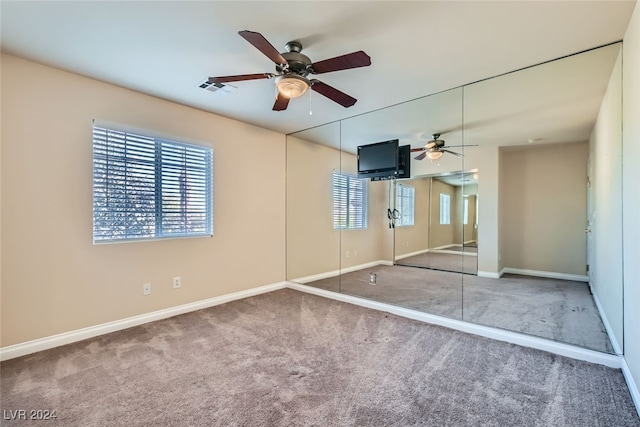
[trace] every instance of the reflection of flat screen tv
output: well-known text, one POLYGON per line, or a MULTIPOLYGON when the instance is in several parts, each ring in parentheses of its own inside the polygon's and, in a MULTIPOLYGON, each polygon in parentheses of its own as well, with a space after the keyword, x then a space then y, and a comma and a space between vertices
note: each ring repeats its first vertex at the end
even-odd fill
POLYGON ((358 178, 371 178, 375 180, 390 179, 397 176, 398 172, 399 148, 399 141, 396 139, 357 147, 358 178))
POLYGON ((410 145, 404 145, 399 147, 398 168, 398 173, 397 178, 410 178, 411 176, 410 170, 411 162, 410 156, 411 152, 410 149, 410 145))

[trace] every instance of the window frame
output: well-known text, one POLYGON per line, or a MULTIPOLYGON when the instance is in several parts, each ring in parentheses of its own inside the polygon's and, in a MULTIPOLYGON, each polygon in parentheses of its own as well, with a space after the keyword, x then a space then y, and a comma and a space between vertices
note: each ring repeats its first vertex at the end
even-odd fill
POLYGON ((451 195, 447 193, 440 193, 440 225, 451 225, 451 195))
POLYGON ((415 189, 414 187, 398 183, 396 187, 396 208, 399 214, 395 223, 396 227, 406 227, 415 225, 415 189))
POLYGON ((332 174, 332 199, 333 217, 332 221, 334 230, 362 230, 368 228, 368 178, 358 178, 357 175, 334 170, 332 174), (356 206, 353 210, 349 208, 354 197, 352 196, 356 196, 356 206), (355 221, 352 214, 356 214, 355 221), (341 211, 345 213, 342 216, 341 211))
POLYGON ((152 132, 115 124, 102 123, 94 121, 92 128, 92 155, 93 177, 92 183, 93 221, 93 244, 136 242, 181 238, 213 237, 213 150, 210 146, 167 138, 152 132))

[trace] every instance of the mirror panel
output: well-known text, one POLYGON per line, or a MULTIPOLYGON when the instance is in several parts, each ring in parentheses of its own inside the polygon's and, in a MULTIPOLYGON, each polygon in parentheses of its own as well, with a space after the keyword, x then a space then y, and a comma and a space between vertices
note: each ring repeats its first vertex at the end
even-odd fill
MULTIPOLYGON (((421 152, 412 152, 410 161, 411 179, 368 181, 369 196, 368 211, 369 222, 367 230, 343 230, 341 234, 341 286, 342 292, 448 317, 462 318, 462 283, 459 273, 438 272, 397 264, 398 257, 428 249, 429 241, 428 231, 430 218, 429 203, 431 183, 428 179, 414 178, 416 171, 436 171, 449 173, 461 170, 461 157, 447 154, 435 161, 414 159, 421 152)), ((341 121, 341 166, 344 173, 357 172, 357 146, 398 139, 400 146, 408 145, 412 148, 420 148, 433 138, 433 133, 441 133, 453 150, 462 147, 461 135, 462 123, 462 90, 454 89, 341 121)), ((462 229, 457 222, 457 194, 452 194, 451 221, 448 226, 451 239, 460 242, 462 229)), ((461 271, 461 262, 454 271, 461 271)))
MULTIPOLYGON (((616 81, 621 81, 620 44, 615 44, 325 125, 287 136, 287 279, 430 313, 547 338, 605 352, 613 352, 606 330, 616 337, 617 349, 622 348, 622 294, 620 281, 604 281, 602 277, 617 277, 615 269, 586 272, 587 246, 584 230, 589 219, 591 253, 597 253, 597 239, 616 239, 615 233, 598 226, 594 211, 613 215, 617 191, 614 172, 602 176, 603 171, 620 171, 619 152, 600 148, 610 135, 603 128, 619 129, 621 125, 614 108, 622 93, 615 93, 616 81), (336 174, 353 176, 357 171, 356 146, 394 139, 415 149, 424 146, 437 132, 457 156, 448 153, 437 159, 411 160, 411 178, 376 182, 367 181, 366 228, 345 229, 342 219, 336 224, 331 213, 337 213, 333 201, 336 174), (608 123, 593 127, 607 86, 615 92, 608 96, 608 123), (440 193, 449 195, 450 224, 442 224, 440 193), (413 222, 402 223, 409 205, 406 194, 413 194, 413 222), (595 297, 608 317, 601 320, 589 287, 590 278, 595 297), (444 269, 436 257, 456 258, 444 269), (586 180, 587 162, 593 170, 591 181, 586 180), (389 209, 397 219, 388 219, 389 209)), ((360 206, 356 203, 339 211, 355 213, 360 206)))
MULTIPOLYGON (((483 171, 477 193, 482 202, 478 204, 481 225, 478 229, 478 277, 464 276, 464 320, 560 341, 604 352, 613 351, 590 289, 586 266, 587 172, 590 139, 595 121, 584 120, 585 115, 596 118, 620 48, 619 44, 605 47, 465 86, 465 145, 478 145, 465 151, 465 166, 483 171)), ((613 316, 621 319, 622 299, 613 316)))
POLYGON ((420 189, 416 194, 416 201, 425 212, 425 224, 416 224, 418 232, 422 237, 422 246, 417 248, 409 233, 401 228, 396 229, 396 264, 469 274, 477 274, 477 224, 476 220, 477 176, 476 171, 465 171, 415 178, 405 183, 400 181, 398 185, 409 185, 420 189), (449 216, 444 214, 449 211, 449 216), (445 205, 448 209, 442 209, 445 205))

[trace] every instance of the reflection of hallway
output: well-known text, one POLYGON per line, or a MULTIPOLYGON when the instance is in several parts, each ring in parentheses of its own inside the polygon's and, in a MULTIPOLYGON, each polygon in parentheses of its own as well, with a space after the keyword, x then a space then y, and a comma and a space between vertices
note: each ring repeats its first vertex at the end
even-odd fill
POLYGON ((603 352, 613 352, 603 324, 586 283, 508 274, 499 279, 484 278, 470 275, 410 267, 381 265, 342 275, 307 283, 307 285, 396 305, 429 313, 524 333, 603 352), (376 285, 370 284, 370 273, 376 273, 376 285))

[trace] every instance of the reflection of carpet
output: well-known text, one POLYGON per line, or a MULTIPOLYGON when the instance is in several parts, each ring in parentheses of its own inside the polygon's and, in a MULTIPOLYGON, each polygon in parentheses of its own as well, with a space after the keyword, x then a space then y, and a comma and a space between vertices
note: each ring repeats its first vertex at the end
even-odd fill
POLYGON ((477 256, 469 255, 461 255, 446 253, 430 252, 425 253, 397 260, 397 264, 408 266, 423 267, 446 271, 461 272, 471 274, 477 274, 477 256))
POLYGON ((586 283, 580 282, 505 274, 501 279, 482 278, 477 276, 418 268, 380 265, 362 270, 312 282, 306 284, 324 289, 362 297, 435 314, 551 339, 603 352, 613 352, 604 327, 586 283), (370 271, 377 273, 377 285, 369 284, 370 271))

